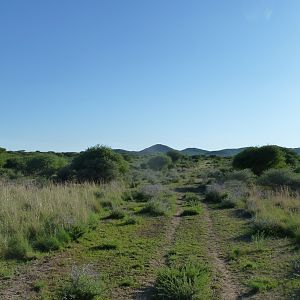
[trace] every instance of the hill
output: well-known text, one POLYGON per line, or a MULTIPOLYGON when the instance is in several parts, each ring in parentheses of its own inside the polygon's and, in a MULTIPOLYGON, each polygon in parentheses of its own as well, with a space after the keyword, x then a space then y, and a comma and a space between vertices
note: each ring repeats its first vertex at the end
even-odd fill
POLYGON ((165 145, 160 144, 156 144, 141 151, 139 151, 139 154, 152 154, 163 153, 167 153, 168 151, 175 150, 165 145))

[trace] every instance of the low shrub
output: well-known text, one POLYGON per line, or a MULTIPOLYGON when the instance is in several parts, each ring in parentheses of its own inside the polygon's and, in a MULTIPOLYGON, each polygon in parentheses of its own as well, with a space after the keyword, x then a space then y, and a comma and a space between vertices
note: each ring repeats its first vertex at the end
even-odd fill
POLYGON ((189 263, 183 267, 179 268, 171 267, 167 267, 163 269, 158 273, 157 278, 155 284, 156 295, 156 299, 170 299, 174 300, 187 299, 208 299, 210 294, 210 272, 207 266, 203 264, 197 263, 189 263))
POLYGON ((197 205, 200 201, 200 197, 194 193, 190 192, 186 192, 188 193, 185 193, 184 197, 184 201, 189 205, 197 205))
POLYGON ((146 203, 146 205, 141 209, 140 213, 145 214, 147 214, 151 216, 168 216, 171 212, 174 206, 174 197, 165 197, 161 198, 155 198, 152 200, 146 203))
POLYGON ((123 219, 125 216, 126 215, 124 211, 120 208, 113 208, 111 211, 110 215, 109 216, 110 219, 123 219))
POLYGON ((61 244, 56 237, 52 236, 40 236, 34 243, 34 248, 37 250, 44 252, 50 251, 57 250, 60 248, 61 244))
POLYGON ((141 209, 140 213, 145 214, 147 214, 153 216, 163 216, 168 214, 168 210, 167 206, 162 203, 158 201, 150 201, 141 209))
POLYGON ((139 218, 135 216, 126 216, 124 220, 123 225, 134 225, 139 223, 140 222, 140 218, 139 218))
POLYGON ((204 201, 210 203, 221 203, 222 201, 222 200, 226 199, 228 195, 227 193, 223 193, 219 191, 215 190, 210 190, 212 191, 208 191, 205 196, 204 201))
POLYGON ((61 295, 60 295, 63 300, 92 300, 99 296, 103 295, 105 288, 103 283, 100 279, 96 278, 92 275, 87 267, 78 268, 73 266, 71 274, 70 281, 63 286, 61 290, 61 295))
POLYGON ((30 245, 28 241, 24 238, 20 236, 13 236, 8 242, 7 246, 4 252, 4 257, 8 259, 10 259, 25 260, 29 258, 29 254, 32 250, 30 245))
POLYGON ((240 181, 248 184, 253 182, 255 178, 255 176, 253 172, 249 169, 245 169, 243 170, 235 170, 231 172, 228 172, 224 177, 224 178, 226 181, 231 180, 240 181))
POLYGON ((191 216, 200 214, 201 210, 202 209, 198 206, 193 206, 195 207, 191 207, 184 210, 181 214, 181 216, 191 216))
POLYGON ((277 189, 283 186, 286 186, 291 188, 295 190, 299 190, 300 188, 300 174, 296 173, 289 169, 272 169, 263 173, 258 180, 258 183, 265 186, 269 186, 273 188, 277 189))

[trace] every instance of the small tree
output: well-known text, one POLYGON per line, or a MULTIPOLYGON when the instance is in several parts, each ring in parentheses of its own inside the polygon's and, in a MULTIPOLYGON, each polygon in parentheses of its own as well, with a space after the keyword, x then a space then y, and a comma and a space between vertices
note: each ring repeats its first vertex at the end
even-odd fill
POLYGON ((85 151, 80 153, 72 162, 71 167, 74 171, 75 175, 79 181, 93 181, 97 182, 102 181, 110 181, 117 178, 121 175, 125 173, 128 168, 128 164, 120 154, 116 153, 111 149, 107 147, 97 145, 93 147, 89 148, 85 151))
POLYGON ((148 166, 153 170, 159 171, 160 170, 165 169, 171 165, 172 163, 172 161, 170 157, 165 155, 160 155, 150 158, 148 162, 148 166))

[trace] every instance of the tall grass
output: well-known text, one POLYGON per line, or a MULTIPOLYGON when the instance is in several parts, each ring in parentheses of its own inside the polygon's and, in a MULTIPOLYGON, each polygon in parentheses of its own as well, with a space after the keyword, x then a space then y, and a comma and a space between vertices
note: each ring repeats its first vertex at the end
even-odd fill
POLYGON ((20 184, 5 182, 0 182, 0 252, 2 256, 14 258, 19 258, 26 257, 27 253, 33 249, 44 250, 54 250, 60 247, 60 245, 78 237, 82 234, 90 224, 96 221, 96 214, 101 211, 100 201, 96 194, 101 190, 103 197, 112 197, 118 195, 121 197, 122 187, 115 183, 107 185, 83 184, 72 184, 60 185, 50 184, 40 187, 33 184, 20 184))
POLYGON ((251 192, 249 197, 246 201, 246 209, 254 216, 254 225, 256 229, 269 235, 282 236, 289 236, 295 238, 300 242, 300 194, 293 192, 286 188, 281 189, 276 191, 253 189, 251 192))

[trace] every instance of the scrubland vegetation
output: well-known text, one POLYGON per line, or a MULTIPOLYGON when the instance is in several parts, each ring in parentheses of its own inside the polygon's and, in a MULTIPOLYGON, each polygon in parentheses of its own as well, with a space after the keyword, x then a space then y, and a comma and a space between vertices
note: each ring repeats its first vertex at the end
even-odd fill
POLYGON ((96 146, 79 153, 35 153, 0 151, 0 295, 2 299, 16 299, 23 294, 29 295, 30 299, 230 299, 253 297, 257 299, 300 299, 299 247, 300 239, 300 157, 291 150, 274 146, 247 149, 233 157, 199 156, 187 156, 173 150, 165 154, 121 155, 105 147, 96 146))

